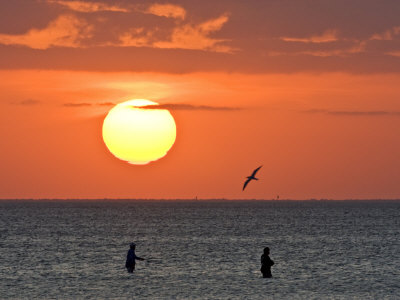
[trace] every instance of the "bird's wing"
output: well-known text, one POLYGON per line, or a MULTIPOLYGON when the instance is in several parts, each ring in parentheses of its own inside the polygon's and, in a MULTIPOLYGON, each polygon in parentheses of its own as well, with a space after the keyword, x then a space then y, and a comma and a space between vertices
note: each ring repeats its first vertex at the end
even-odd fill
POLYGON ((245 182, 242 190, 244 190, 249 182, 251 181, 251 179, 247 179, 245 182))
POLYGON ((258 171, 262 166, 259 167, 253 171, 252 175, 250 176, 254 177, 258 171))

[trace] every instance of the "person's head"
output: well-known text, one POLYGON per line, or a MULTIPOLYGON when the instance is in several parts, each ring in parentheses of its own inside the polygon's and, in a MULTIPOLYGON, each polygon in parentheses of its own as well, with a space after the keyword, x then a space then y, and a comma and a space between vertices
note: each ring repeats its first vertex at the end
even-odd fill
POLYGON ((136 246, 136 244, 135 243, 131 243, 130 245, 130 249, 133 249, 134 250, 136 246))
POLYGON ((269 247, 265 247, 264 249, 264 253, 265 255, 269 255, 270 251, 269 247))

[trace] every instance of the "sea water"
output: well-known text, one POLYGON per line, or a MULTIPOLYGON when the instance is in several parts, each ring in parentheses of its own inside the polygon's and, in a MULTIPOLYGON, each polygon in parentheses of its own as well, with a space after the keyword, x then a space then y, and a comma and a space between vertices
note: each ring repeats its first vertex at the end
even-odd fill
POLYGON ((81 299, 85 298, 140 299, 400 299, 400 201, 192 201, 118 200, 30 201, 22 200, 4 201, 0 202, 0 298, 27 299, 81 299), (149 260, 138 261, 134 274, 128 274, 124 266, 129 243, 134 241, 137 245, 136 254, 149 260), (266 245, 271 249, 270 258, 276 262, 272 269, 273 279, 262 278, 260 271, 260 257, 266 245))

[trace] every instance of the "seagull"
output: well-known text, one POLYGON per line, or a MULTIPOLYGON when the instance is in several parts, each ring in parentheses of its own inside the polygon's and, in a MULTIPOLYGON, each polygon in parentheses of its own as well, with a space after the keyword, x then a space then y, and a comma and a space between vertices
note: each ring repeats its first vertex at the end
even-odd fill
POLYGON ((256 174, 262 166, 259 167, 253 171, 252 175, 247 177, 247 179, 244 184, 243 188, 243 192, 249 182, 252 180, 257 180, 259 179, 255 177, 256 174))

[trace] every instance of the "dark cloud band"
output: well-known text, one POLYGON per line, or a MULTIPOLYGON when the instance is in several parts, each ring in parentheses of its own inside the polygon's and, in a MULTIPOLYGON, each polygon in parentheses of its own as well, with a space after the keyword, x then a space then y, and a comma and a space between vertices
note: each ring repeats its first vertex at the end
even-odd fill
POLYGON ((93 104, 87 103, 64 103, 63 106, 68 107, 81 107, 90 106, 93 104))
POLYGON ((111 102, 96 103, 92 104, 93 103, 80 102, 82 103, 64 103, 63 106, 68 107, 82 107, 95 106, 93 105, 100 106, 113 106, 116 104, 111 102))
POLYGON ((242 108, 234 107, 215 106, 201 105, 182 104, 178 104, 168 103, 169 104, 152 105, 148 105, 140 107, 142 109, 160 109, 181 110, 194 110, 213 111, 232 111, 239 110, 242 108))
POLYGON ((28 99, 24 100, 16 102, 12 102, 11 104, 16 105, 27 106, 31 106, 40 104, 40 101, 38 100, 31 99, 28 99))

